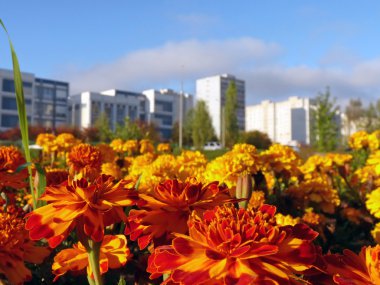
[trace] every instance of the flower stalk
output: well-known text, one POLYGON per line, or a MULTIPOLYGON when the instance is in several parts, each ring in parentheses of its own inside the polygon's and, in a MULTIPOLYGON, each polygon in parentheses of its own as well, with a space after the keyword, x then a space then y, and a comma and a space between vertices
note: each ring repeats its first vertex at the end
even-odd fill
POLYGON ((94 242, 93 240, 89 239, 88 241, 88 245, 87 249, 89 262, 93 276, 94 278, 92 279, 96 282, 92 283, 90 282, 91 276, 88 276, 88 278, 90 285, 94 284, 97 285, 103 285, 103 282, 102 277, 100 271, 100 250, 101 242, 94 242))

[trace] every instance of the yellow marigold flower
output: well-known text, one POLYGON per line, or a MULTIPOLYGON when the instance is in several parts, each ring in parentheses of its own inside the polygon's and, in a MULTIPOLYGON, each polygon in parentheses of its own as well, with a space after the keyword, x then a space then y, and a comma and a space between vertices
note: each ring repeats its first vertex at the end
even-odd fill
POLYGON ((101 166, 102 160, 100 151, 95 147, 88 144, 80 144, 73 147, 68 155, 67 162, 68 167, 69 165, 69 172, 72 177, 75 175, 80 175, 86 178, 93 178, 99 175, 101 171, 101 166))
POLYGON ((14 214, 4 213, 0 213, 0 274, 4 275, 9 281, 12 284, 19 285, 31 279, 32 275, 29 269, 24 265, 24 261, 37 264, 42 263, 45 258, 51 253, 49 249, 42 247, 37 247, 33 241, 29 240, 27 231, 24 228, 24 220, 14 214))
POLYGON ((151 141, 147 139, 142 139, 140 142, 140 153, 142 154, 149 153, 153 153, 154 151, 154 147, 151 141))
POLYGON ((333 168, 333 162, 332 157, 331 157, 324 155, 314 155, 310 157, 307 160, 300 168, 303 174, 305 179, 309 179, 323 177, 324 179, 326 174, 332 174, 334 169, 333 168))
POLYGON ((122 175, 121 170, 118 165, 117 165, 114 163, 103 163, 101 167, 101 173, 104 174, 112 176, 116 179, 118 180, 121 179, 122 175))
POLYGON ((167 153, 171 152, 171 147, 169 143, 159 143, 157 146, 157 151, 163 153, 167 153))
POLYGON ((72 147, 80 142, 80 140, 76 139, 73 134, 69 133, 62 133, 57 136, 55 142, 59 151, 68 152, 71 148, 72 147))
POLYGON ((298 185, 293 185, 288 188, 285 192, 292 198, 293 198, 295 203, 304 208, 312 206, 316 206, 324 212, 332 214, 335 210, 335 207, 340 205, 340 200, 337 191, 331 187, 328 183, 322 179, 313 179, 309 180, 303 181, 298 185))
POLYGON ((290 215, 284 215, 280 213, 276 213, 275 217, 277 225, 282 226, 293 226, 301 222, 301 219, 298 217, 293 217, 290 215))
POLYGON ((367 160, 366 165, 371 166, 374 168, 376 175, 380 176, 380 150, 377 150, 377 151, 373 153, 369 156, 367 160))
POLYGON ((258 154, 257 153, 256 149, 253 145, 245 144, 236 144, 232 150, 217 158, 209 163, 206 168, 204 175, 206 181, 217 181, 226 183, 228 187, 232 188, 236 186, 236 183, 239 176, 243 176, 249 174, 254 174, 259 171, 261 166, 261 162, 258 154))
POLYGON ((128 153, 130 156, 138 152, 138 141, 136 140, 127 140, 123 145, 123 151, 128 153))
POLYGON ((113 150, 118 153, 123 153, 124 151, 123 146, 124 148, 124 141, 122 139, 118 138, 113 140, 112 140, 110 144, 110 148, 111 146, 113 150))
POLYGON ((369 146, 369 147, 371 151, 375 151, 379 149, 380 147, 380 130, 376 130, 368 136, 369 146))
POLYGON ((44 153, 48 154, 56 152, 58 150, 58 146, 56 142, 56 136, 53 134, 46 133, 42 133, 38 135, 36 139, 36 144, 42 147, 44 152, 44 153))
POLYGON ((299 167, 301 164, 301 160, 299 156, 291 147, 278 144, 272 144, 269 149, 261 153, 260 156, 263 161, 264 169, 266 171, 273 171, 277 175, 284 176, 288 178, 292 176, 297 176, 300 174, 299 167))
POLYGON ((306 211, 305 212, 302 218, 302 221, 308 224, 313 225, 318 225, 320 224, 322 220, 322 216, 314 212, 313 213, 313 208, 308 208, 304 210, 306 211))
POLYGON ((349 145, 353 150, 357 150, 370 147, 369 146, 369 136, 367 132, 363 131, 358 131, 350 136, 349 141, 349 145))
POLYGON ((104 163, 111 163, 115 161, 116 157, 116 153, 114 150, 110 145, 102 143, 97 145, 96 146, 100 152, 101 154, 103 164, 104 163))
MULTIPOLYGON (((129 248, 127 246, 127 241, 125 235, 118 235, 114 236, 110 235, 105 235, 100 247, 100 255, 99 259, 100 273, 103 274, 107 272, 109 268, 115 269, 123 266, 131 256, 129 248)), ((80 241, 78 244, 74 244, 73 248, 61 250, 54 258, 54 262, 52 266, 52 271, 55 275, 54 281, 56 281, 59 277, 63 275, 68 271, 78 272, 86 268, 87 268, 87 275, 94 277, 89 263, 89 258, 85 247, 84 247, 80 241)))
POLYGON ((23 156, 21 152, 16 147, 12 146, 1 146, 0 149, 0 189, 6 187, 10 187, 16 189, 20 189, 25 187, 26 185, 25 179, 27 178, 28 174, 26 169, 16 173, 17 168, 22 165, 26 163, 26 161, 23 156))
POLYGON ((46 179, 46 186, 56 185, 60 184, 65 181, 67 181, 69 173, 66 170, 62 169, 46 167, 45 169, 46 179))
POLYGON ((233 207, 222 206, 205 212, 202 219, 198 214, 193 213, 188 221, 189 235, 177 234, 170 245, 157 247, 149 258, 147 271, 151 273, 152 279, 164 274, 170 274, 166 282, 188 285, 199 284, 298 284, 299 277, 294 276, 311 267, 316 257, 316 250, 312 242, 318 234, 302 223, 294 226, 281 227, 277 226, 274 217, 276 207, 263 204, 257 211, 251 210, 237 209, 233 207))
POLYGON ((248 208, 258 209, 263 203, 264 205, 265 199, 265 193, 262 191, 253 191, 251 194, 251 196, 248 204, 248 208))
POLYGON ((371 232, 371 234, 377 244, 380 244, 380 222, 376 223, 374 228, 371 232))
POLYGON ((380 218, 380 188, 377 188, 377 189, 368 194, 367 195, 366 206, 370 213, 376 217, 376 218, 380 218))
POLYGON ((199 182, 195 179, 190 179, 184 183, 178 180, 166 180, 165 182, 158 184, 150 194, 139 194, 140 198, 144 201, 138 210, 132 209, 129 214, 128 220, 129 222, 126 228, 126 234, 130 234, 131 240, 138 240, 139 247, 143 250, 152 240, 155 246, 171 240, 171 236, 173 232, 182 233, 186 233, 188 229, 186 223, 192 210, 203 211, 225 203, 234 201, 230 196, 227 187, 218 186, 218 181, 205 185, 199 182))
POLYGON ((131 206, 136 204, 138 197, 130 181, 122 180, 115 184, 113 176, 102 175, 90 182, 83 178, 79 180, 68 180, 68 183, 46 187, 46 191, 39 199, 48 202, 48 204, 35 210, 29 214, 25 227, 29 231, 31 239, 36 240, 44 238, 48 240, 50 246, 54 248, 62 242, 74 228, 96 242, 100 242, 103 238, 105 227, 119 221, 127 219, 122 208, 125 206, 131 206))
POLYGON ((194 151, 184 150, 180 155, 176 157, 177 164, 179 167, 178 171, 178 175, 179 179, 183 181, 187 179, 185 178, 192 177, 197 177, 195 178, 200 179, 203 174, 207 164, 207 160, 205 156, 200 152, 198 151, 194 151))
POLYGON ((342 255, 338 254, 328 254, 324 256, 324 259, 327 264, 326 272, 333 277, 334 283, 345 285, 345 284, 366 285, 376 285, 380 284, 380 246, 378 245, 374 247, 363 247, 358 255, 349 250, 344 250, 342 255))
POLYGON ((134 157, 132 161, 130 166, 128 170, 129 173, 127 177, 129 177, 133 179, 137 179, 141 174, 147 166, 148 167, 156 158, 156 156, 152 153, 148 153, 134 157))

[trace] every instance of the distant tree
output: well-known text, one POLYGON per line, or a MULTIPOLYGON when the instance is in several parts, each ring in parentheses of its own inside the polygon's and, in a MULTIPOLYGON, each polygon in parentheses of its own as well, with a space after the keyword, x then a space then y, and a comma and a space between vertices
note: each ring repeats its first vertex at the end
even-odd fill
POLYGON ((238 105, 237 100, 237 90, 236 86, 235 81, 231 81, 226 91, 226 97, 224 111, 224 124, 225 138, 225 142, 227 146, 231 146, 237 142, 239 133, 237 115, 236 113, 238 105))
POLYGON ((368 107, 364 110, 363 114, 363 118, 361 127, 366 131, 368 132, 372 132, 380 129, 380 99, 375 103, 371 102, 368 107))
POLYGON ((113 136, 113 133, 110 127, 110 124, 109 119, 106 113, 102 112, 103 113, 100 113, 94 124, 94 127, 98 130, 99 134, 99 140, 102 142, 107 142, 111 140, 113 136))
POLYGON ((359 119, 363 116, 364 110, 360 98, 356 99, 350 99, 349 103, 346 107, 345 112, 347 118, 348 136, 352 135, 351 134, 351 128, 352 124, 358 125, 357 124, 359 119))
POLYGON ((125 117, 124 124, 118 124, 116 127, 114 138, 119 138, 125 140, 137 139, 138 140, 142 139, 144 136, 141 129, 136 122, 131 121, 129 117, 125 117))
POLYGON ((195 147, 199 149, 203 147, 205 143, 213 138, 214 134, 214 129, 212 125, 211 117, 208 111, 208 109, 205 101, 200 100, 196 104, 193 115, 192 126, 192 138, 195 147))
POLYGON ((245 143, 253 145, 258 149, 260 149, 264 150, 269 148, 272 143, 272 142, 266 133, 261 132, 257 130, 253 130, 255 131, 243 132, 240 135, 239 140, 241 143, 245 143))
POLYGON ((194 109, 190 109, 186 114, 184 119, 183 126, 183 141, 184 145, 192 145, 193 143, 192 135, 193 129, 194 111, 194 109))
POLYGON ((336 115, 339 107, 335 106, 336 99, 331 99, 330 96, 331 96, 329 88, 326 88, 326 91, 323 93, 319 93, 315 100, 315 105, 311 112, 312 122, 311 135, 311 139, 312 145, 316 147, 318 151, 324 152, 333 150, 337 147, 339 139, 339 132, 338 125, 336 121, 336 115))

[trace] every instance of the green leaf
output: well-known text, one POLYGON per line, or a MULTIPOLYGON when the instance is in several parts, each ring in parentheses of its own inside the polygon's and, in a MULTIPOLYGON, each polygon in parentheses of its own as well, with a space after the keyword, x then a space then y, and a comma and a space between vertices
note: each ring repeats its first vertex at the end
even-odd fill
POLYGON ((8 39, 12 57, 13 69, 14 81, 17 107, 18 111, 19 122, 21 133, 22 139, 22 143, 25 155, 26 162, 29 164, 28 167, 30 191, 32 192, 33 207, 35 210, 37 206, 36 199, 37 199, 33 193, 33 180, 31 164, 31 159, 29 147, 28 123, 27 118, 23 88, 22 79, 18 59, 16 54, 11 40, 7 30, 2 20, 0 18, 0 23, 4 30, 6 34, 8 39))

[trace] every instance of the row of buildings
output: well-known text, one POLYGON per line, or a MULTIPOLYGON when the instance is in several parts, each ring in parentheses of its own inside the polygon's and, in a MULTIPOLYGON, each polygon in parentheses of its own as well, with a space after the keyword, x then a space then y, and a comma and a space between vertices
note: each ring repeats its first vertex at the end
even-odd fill
MULTIPOLYGON (((237 115, 239 129, 243 131, 258 130, 267 134, 272 141, 284 144, 301 143, 310 144, 310 111, 313 105, 311 99, 294 97, 282 102, 264 101, 259 105, 246 106, 245 99, 245 82, 232 75, 226 74, 208 77, 196 80, 195 96, 189 94, 168 89, 157 90, 153 89, 137 92, 113 89, 99 92, 88 91, 70 95, 69 83, 53 80, 40 78, 31 73, 23 73, 22 75, 28 119, 31 125, 39 125, 53 129, 61 125, 69 125, 81 128, 92 127, 101 114, 105 114, 109 118, 110 128, 114 130, 118 124, 123 124, 126 117, 129 117, 132 121, 137 120, 155 124, 162 138, 166 140, 172 138, 173 125, 181 119, 194 105, 197 100, 203 100, 207 103, 216 135, 220 140, 223 133, 223 109, 226 98, 226 91, 230 83, 234 80, 237 90, 237 115)), ((0 98, 1 102, 0 119, 0 132, 18 126, 17 106, 14 91, 13 72, 10 70, 0 69, 0 98)))

